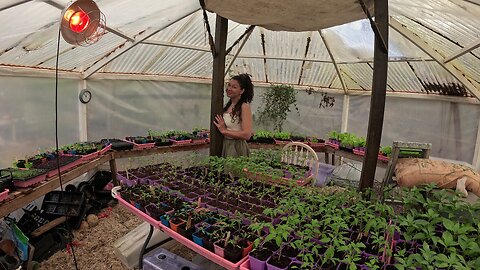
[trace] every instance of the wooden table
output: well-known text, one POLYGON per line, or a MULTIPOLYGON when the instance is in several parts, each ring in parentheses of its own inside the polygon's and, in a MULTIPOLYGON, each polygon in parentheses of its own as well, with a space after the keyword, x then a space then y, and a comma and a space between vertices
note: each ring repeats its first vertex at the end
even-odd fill
MULTIPOLYGON (((336 162, 335 158, 336 156, 341 157, 360 162, 363 162, 364 156, 357 155, 353 153, 342 150, 338 150, 331 147, 324 147, 323 152, 325 152, 325 163, 329 164, 330 163, 333 165, 337 165, 336 162)), ((388 161, 378 160, 377 161, 377 167, 379 167, 386 168, 388 164, 388 161)))
MULTIPOLYGON (((191 151, 209 148, 209 143, 193 143, 191 144, 174 146, 156 147, 149 149, 132 150, 108 152, 86 163, 80 165, 66 172, 61 173, 62 184, 65 185, 69 182, 85 173, 90 171, 109 161, 113 179, 115 185, 118 185, 118 181, 116 178, 116 164, 115 159, 120 158, 136 157, 170 152, 187 151, 191 151)), ((0 202, 0 218, 7 216, 10 213, 25 206, 36 199, 60 187, 60 180, 59 175, 48 178, 39 184, 32 187, 24 188, 17 188, 17 190, 9 194, 9 198, 4 201, 0 202)))
MULTIPOLYGON (((60 185, 60 179, 58 175, 47 179, 34 187, 22 188, 17 188, 17 190, 9 194, 9 198, 0 203, 0 218, 6 216, 10 213, 18 209, 23 207, 29 203, 53 190, 57 189, 60 185)), ((63 185, 89 171, 110 160, 112 154, 108 153, 81 165, 61 174, 62 182, 63 185)))
MULTIPOLYGON (((61 174, 62 182, 64 185, 70 181, 89 171, 94 169, 103 164, 109 162, 114 184, 119 185, 116 176, 117 169, 116 164, 116 159, 123 158, 137 157, 171 152, 188 151, 195 151, 208 148, 210 144, 201 142, 188 144, 171 146, 157 147, 146 149, 107 152, 95 159, 81 165, 61 174)), ((0 203, 0 218, 7 216, 10 213, 25 206, 29 203, 53 190, 57 189, 60 185, 60 180, 58 176, 54 176, 33 187, 23 188, 19 188, 15 191, 9 194, 9 198, 0 203)), ((363 161, 363 156, 359 156, 342 150, 336 150, 330 147, 320 146, 313 147, 316 152, 324 152, 326 162, 329 163, 331 154, 333 162, 336 156, 338 156, 358 161, 363 161)), ((284 145, 249 143, 250 149, 281 149, 284 145)), ((388 162, 378 161, 377 165, 381 167, 386 167, 388 162)))

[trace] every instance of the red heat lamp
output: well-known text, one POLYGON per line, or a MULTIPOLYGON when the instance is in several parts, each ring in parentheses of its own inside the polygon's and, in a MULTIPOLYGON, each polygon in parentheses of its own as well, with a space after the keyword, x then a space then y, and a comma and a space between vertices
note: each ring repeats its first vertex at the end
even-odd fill
POLYGON ((62 13, 61 29, 61 33, 65 41, 73 45, 87 46, 96 42, 104 35, 106 26, 105 21, 105 16, 99 9, 95 2, 91 0, 78 0, 69 5, 62 13))

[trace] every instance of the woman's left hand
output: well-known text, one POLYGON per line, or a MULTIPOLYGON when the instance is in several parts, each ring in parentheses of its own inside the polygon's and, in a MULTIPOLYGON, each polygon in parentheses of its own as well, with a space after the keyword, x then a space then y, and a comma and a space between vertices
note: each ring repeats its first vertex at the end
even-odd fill
POLYGON ((222 134, 227 130, 227 128, 223 118, 221 115, 216 115, 214 123, 222 134))

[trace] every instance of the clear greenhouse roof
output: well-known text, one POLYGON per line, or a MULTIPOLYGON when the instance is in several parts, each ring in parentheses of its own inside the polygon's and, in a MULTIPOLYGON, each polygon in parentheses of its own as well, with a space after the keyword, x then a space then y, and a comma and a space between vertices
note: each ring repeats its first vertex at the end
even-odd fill
MULTIPOLYGON (((99 74, 154 75, 177 77, 186 80, 193 79, 210 79, 212 75, 212 56, 199 2, 195 0, 169 1, 147 0, 96 0, 97 4, 106 16, 108 31, 100 41, 88 47, 74 46, 61 41, 60 48, 59 69, 73 73, 83 78, 95 77, 99 74)), ((476 0, 389 0, 390 22, 389 53, 390 60, 387 91, 401 92, 432 93, 466 96, 480 96, 480 2, 476 0)), ((243 40, 227 55, 227 67, 234 58, 230 72, 249 72, 256 82, 293 84, 299 86, 338 89, 344 91, 369 91, 372 87, 374 35, 367 19, 316 31, 298 32, 272 31, 256 26, 235 59, 243 40)), ((62 9, 70 2, 63 0, 37 1, 19 0, 3 0, 0 4, 0 68, 54 69, 59 25, 62 9)), ((250 27, 229 20, 227 49, 250 27)), ((208 13, 210 27, 215 31, 215 13, 208 13)))

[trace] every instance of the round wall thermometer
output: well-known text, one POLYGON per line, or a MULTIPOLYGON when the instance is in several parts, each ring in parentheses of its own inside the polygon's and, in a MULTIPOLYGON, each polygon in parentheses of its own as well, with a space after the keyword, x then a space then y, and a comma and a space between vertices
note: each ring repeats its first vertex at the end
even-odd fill
POLYGON ((87 103, 91 100, 92 94, 89 90, 85 89, 81 90, 81 91, 79 95, 79 99, 82 103, 86 104, 87 103))

